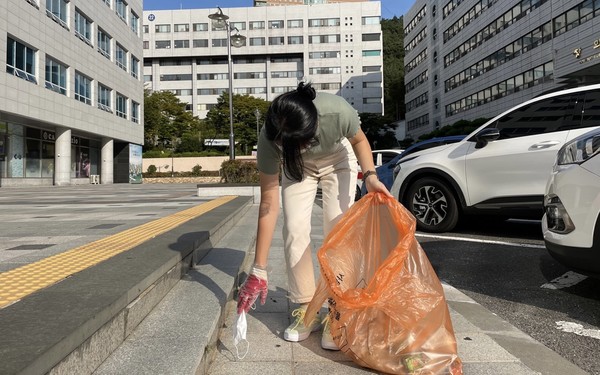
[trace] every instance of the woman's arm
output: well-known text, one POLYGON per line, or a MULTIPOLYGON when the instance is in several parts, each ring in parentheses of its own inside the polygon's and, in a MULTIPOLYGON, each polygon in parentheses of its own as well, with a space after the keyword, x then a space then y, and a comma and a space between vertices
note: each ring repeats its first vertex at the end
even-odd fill
MULTIPOLYGON (((375 166, 373 162, 372 150, 364 132, 360 128, 355 136, 349 139, 362 170, 363 174, 369 171, 375 171, 375 166)), ((380 192, 390 196, 391 195, 385 185, 379 181, 376 174, 370 174, 365 181, 366 187, 368 192, 380 192)))
POLYGON ((257 235, 255 257, 254 263, 257 267, 265 269, 267 265, 267 261, 279 211, 279 174, 271 175, 260 172, 260 186, 261 198, 259 206, 257 235))

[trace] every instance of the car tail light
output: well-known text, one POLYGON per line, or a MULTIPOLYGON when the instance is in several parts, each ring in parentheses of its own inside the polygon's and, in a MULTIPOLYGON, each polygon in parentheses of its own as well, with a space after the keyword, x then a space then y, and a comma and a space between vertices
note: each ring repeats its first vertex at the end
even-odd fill
POLYGON ((553 232, 561 234, 567 234, 573 231, 575 227, 566 209, 558 196, 554 195, 545 196, 545 210, 548 229, 553 232))

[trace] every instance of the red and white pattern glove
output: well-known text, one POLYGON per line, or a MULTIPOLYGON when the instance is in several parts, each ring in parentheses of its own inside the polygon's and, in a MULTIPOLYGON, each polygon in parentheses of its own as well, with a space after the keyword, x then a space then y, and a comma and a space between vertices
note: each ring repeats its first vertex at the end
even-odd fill
POLYGON ((243 311, 247 313, 254 304, 260 294, 261 300, 261 305, 265 305, 268 291, 268 278, 266 270, 253 266, 248 277, 239 289, 238 297, 237 312, 239 314, 243 311))

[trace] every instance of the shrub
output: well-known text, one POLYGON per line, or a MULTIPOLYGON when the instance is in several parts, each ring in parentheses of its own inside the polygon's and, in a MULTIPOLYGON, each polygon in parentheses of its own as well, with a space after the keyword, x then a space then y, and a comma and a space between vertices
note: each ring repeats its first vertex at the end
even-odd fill
POLYGON ((201 174, 202 167, 200 165, 196 164, 192 169, 192 175, 195 176, 200 176, 201 174))
POLYGON ((221 166, 222 180, 226 183, 259 183, 259 175, 256 163, 255 161, 233 160, 228 160, 223 162, 221 166))
POLYGON ((157 168, 156 166, 152 164, 153 165, 149 165, 147 169, 147 173, 151 175, 155 174, 157 172, 157 168))

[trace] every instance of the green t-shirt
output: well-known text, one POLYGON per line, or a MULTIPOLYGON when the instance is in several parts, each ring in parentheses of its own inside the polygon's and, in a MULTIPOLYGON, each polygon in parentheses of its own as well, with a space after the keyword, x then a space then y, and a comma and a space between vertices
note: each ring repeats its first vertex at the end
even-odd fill
MULTIPOLYGON (((303 158, 308 159, 317 158, 337 152, 343 147, 341 143, 343 138, 350 138, 354 137, 360 128, 360 120, 357 111, 345 100, 341 97, 327 93, 318 93, 314 101, 318 114, 318 122, 317 138, 319 141, 318 145, 312 146, 303 153, 303 158)), ((259 171, 268 174, 278 174, 281 160, 281 152, 275 144, 267 139, 265 131, 261 131, 259 138, 257 149, 257 162, 259 171)))

